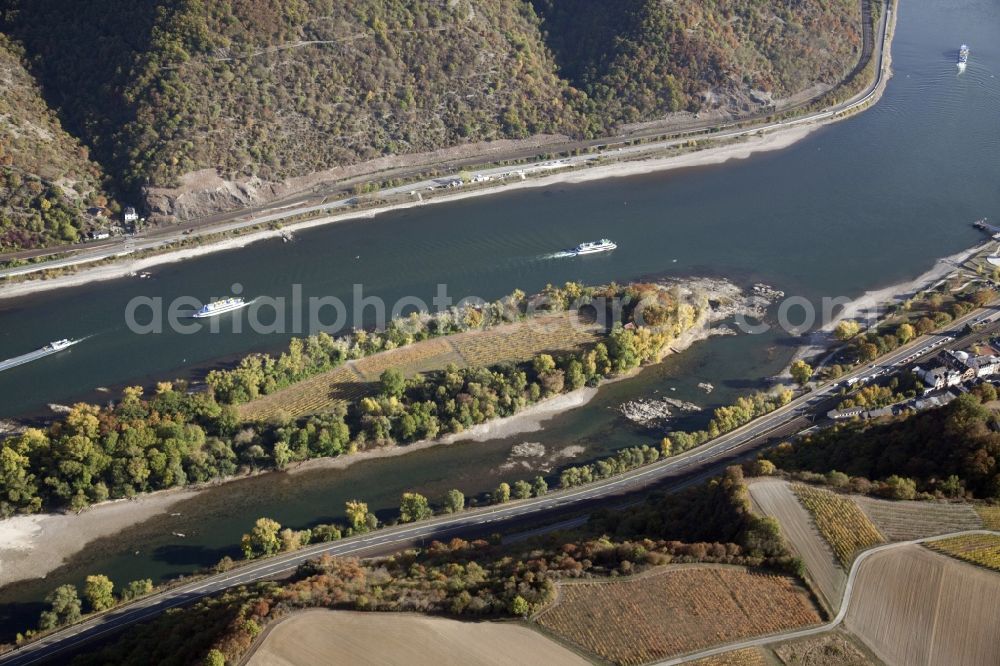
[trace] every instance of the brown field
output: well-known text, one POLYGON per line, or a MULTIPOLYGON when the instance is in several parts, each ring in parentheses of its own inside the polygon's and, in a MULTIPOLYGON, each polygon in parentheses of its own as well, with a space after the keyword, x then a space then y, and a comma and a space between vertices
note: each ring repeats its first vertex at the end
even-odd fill
POLYGON ((819 623, 820 617, 807 593, 790 577, 751 571, 737 567, 684 566, 663 568, 635 578, 611 582, 570 582, 560 584, 556 603, 538 615, 535 620, 542 626, 567 641, 612 662, 629 666, 690 652, 731 641, 819 623))
POLYGON ((575 313, 561 313, 552 315, 541 315, 527 320, 480 331, 473 331, 427 340, 353 361, 328 372, 318 375, 238 407, 240 417, 249 420, 265 420, 281 413, 294 418, 329 410, 338 402, 353 400, 374 390, 373 386, 385 369, 395 367, 407 376, 444 369, 450 362, 459 367, 488 366, 510 361, 519 362, 529 360, 543 352, 557 353, 571 351, 596 342, 602 333, 598 326, 581 323, 575 313))
POLYGON ((690 662, 690 666, 767 666, 767 662, 763 653, 758 648, 745 648, 740 650, 736 650, 719 655, 700 659, 690 662))
POLYGON ((968 504, 951 503, 947 504, 929 501, 891 501, 865 497, 853 497, 855 501, 869 518, 875 523, 881 533, 892 541, 904 541, 954 532, 982 528, 982 522, 974 508, 968 504))
POLYGON ((819 531, 831 546, 841 564, 847 569, 858 552, 886 541, 862 510, 848 497, 826 490, 802 484, 793 484, 791 488, 812 516, 819 531))
POLYGON ((837 561, 832 549, 819 533, 811 517, 795 496, 787 482, 773 479, 753 480, 749 485, 751 497, 758 511, 778 519, 783 534, 797 555, 801 557, 818 592, 832 609, 839 609, 846 581, 846 574, 837 561))
POLYGON ((1000 530, 1000 506, 986 505, 976 505, 975 509, 982 521, 984 528, 994 530, 1000 530))
POLYGON ((881 662, 856 643, 856 639, 843 632, 832 631, 826 633, 781 644, 773 647, 773 651, 780 662, 786 666, 878 666, 881 662))
POLYGON ((275 625, 246 663, 250 666, 286 666, 309 664, 342 664, 382 666, 462 666, 541 663, 559 666, 582 666, 589 663, 577 654, 521 624, 508 622, 463 622, 441 618, 399 613, 360 613, 341 611, 311 610, 297 613, 275 625))
POLYGON ((967 562, 1000 572, 1000 536, 988 534, 978 534, 961 536, 931 542, 924 545, 931 549, 967 562))
POLYGON ((905 545, 874 554, 860 565, 845 625, 863 640, 889 666, 995 666, 1000 660, 1000 576, 932 552, 918 545, 905 545))

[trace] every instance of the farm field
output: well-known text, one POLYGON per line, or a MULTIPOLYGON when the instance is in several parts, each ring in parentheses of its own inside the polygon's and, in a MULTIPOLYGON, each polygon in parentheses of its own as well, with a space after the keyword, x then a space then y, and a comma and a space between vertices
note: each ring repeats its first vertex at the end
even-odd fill
POLYGON ((882 534, 891 541, 902 541, 966 530, 982 529, 982 521, 974 508, 970 504, 942 503, 927 501, 891 501, 859 496, 853 499, 877 527, 882 534))
POLYGON ((793 491, 812 516, 819 531, 831 546, 840 563, 847 569, 857 552, 886 541, 865 514, 850 498, 825 490, 801 484, 792 484, 793 491))
POLYGON ((246 662, 248 666, 289 666, 293 664, 354 664, 424 666, 474 666, 479 665, 543 663, 558 666, 582 666, 589 663, 580 656, 522 624, 507 622, 468 622, 404 613, 362 613, 343 611, 311 610, 294 614, 276 625, 246 662))
POLYGON ((780 524, 782 533, 796 553, 801 557, 816 588, 831 609, 839 609, 846 581, 846 574, 837 561, 832 549, 819 533, 809 514, 796 497, 787 482, 775 479, 754 480, 748 485, 752 500, 758 512, 776 518, 780 524))
POLYGON ((977 505, 975 509, 983 522, 983 526, 987 529, 996 530, 1000 530, 1000 506, 977 505))
POLYGON ((1000 572, 1000 536, 987 534, 979 534, 954 537, 927 543, 927 547, 933 550, 973 564, 1000 572))
POLYGON ((338 402, 353 400, 370 392, 384 370, 391 367, 398 369, 407 376, 444 369, 451 362, 459 367, 488 366, 510 361, 526 361, 543 352, 560 353, 596 343, 603 332, 598 326, 580 322, 576 312, 537 316, 531 319, 484 330, 470 331, 449 336, 430 339, 349 362, 341 366, 240 406, 238 410, 241 417, 248 420, 265 420, 281 414, 294 418, 329 410, 338 402))
POLYGON ((668 567, 629 579, 610 582, 568 582, 559 584, 557 602, 534 618, 538 624, 565 640, 611 662, 631 666, 741 639, 819 623, 821 619, 807 592, 791 577, 752 571, 741 567, 695 566, 668 567))
POLYGON ((767 666, 767 660, 763 653, 757 648, 744 648, 746 649, 736 650, 719 655, 696 660, 689 662, 690 666, 767 666))
POLYGON ((865 642, 877 656, 891 666, 994 666, 1000 662, 1000 576, 931 551, 919 545, 904 545, 873 554, 861 564, 845 621, 846 627, 865 642))
POLYGON ((882 663, 856 643, 856 639, 841 631, 832 631, 822 634, 784 643, 773 647, 773 651, 778 661, 785 666, 877 666, 882 663))

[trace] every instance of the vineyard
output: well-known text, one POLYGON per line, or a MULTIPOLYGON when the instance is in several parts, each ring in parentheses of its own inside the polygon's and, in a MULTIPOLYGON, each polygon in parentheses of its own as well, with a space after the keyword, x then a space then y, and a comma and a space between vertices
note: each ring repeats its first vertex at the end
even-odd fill
POLYGON ((1000 572, 1000 536, 988 534, 977 534, 950 538, 927 543, 928 548, 964 561, 1000 572))
POLYGON ((975 509, 982 521, 983 525, 986 529, 996 530, 1000 530, 1000 506, 986 505, 977 505, 975 509))
POLYGON ((850 499, 832 492, 800 484, 793 484, 793 491, 812 516, 817 528, 830 545, 838 559, 845 568, 849 567, 856 552, 883 542, 883 537, 861 509, 850 499))
POLYGON ((689 663, 692 666, 766 666, 767 662, 762 652, 756 648, 744 648, 746 649, 737 650, 710 657, 703 658, 689 663))
POLYGON ((855 500, 863 511, 875 524, 881 533, 891 541, 902 541, 955 532, 982 528, 982 520, 970 504, 947 503, 949 504, 924 501, 890 501, 858 496, 855 500))
POLYGON ((295 418, 306 415, 330 410, 339 402, 355 400, 371 390, 371 385, 365 383, 357 372, 353 369, 352 364, 348 363, 333 370, 313 377, 274 393, 237 407, 241 419, 255 421, 266 420, 280 414, 295 418))
POLYGON ((399 370, 406 376, 441 370, 451 363, 459 367, 494 365, 510 361, 516 362, 527 361, 544 352, 555 353, 573 350, 597 342, 602 332, 600 327, 582 322, 576 313, 560 313, 552 315, 541 315, 520 322, 430 339, 356 360, 240 406, 238 410, 241 417, 247 420, 266 420, 280 414, 293 418, 330 410, 339 402, 351 401, 371 392, 383 371, 391 367, 399 370))
POLYGON ((558 601, 536 617, 537 623, 564 639, 609 661, 627 666, 636 665, 748 637, 763 635, 820 622, 820 617, 805 591, 791 577, 757 572, 735 567, 669 567, 640 577, 612 582, 572 582, 559 584, 558 601))

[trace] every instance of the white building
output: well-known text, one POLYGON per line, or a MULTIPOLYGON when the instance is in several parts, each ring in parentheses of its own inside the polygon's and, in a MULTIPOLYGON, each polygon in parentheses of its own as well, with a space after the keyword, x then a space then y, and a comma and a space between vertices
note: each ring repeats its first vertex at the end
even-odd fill
POLYGON ((138 221, 139 217, 134 207, 126 207, 123 212, 123 221, 127 223, 132 222, 138 221))

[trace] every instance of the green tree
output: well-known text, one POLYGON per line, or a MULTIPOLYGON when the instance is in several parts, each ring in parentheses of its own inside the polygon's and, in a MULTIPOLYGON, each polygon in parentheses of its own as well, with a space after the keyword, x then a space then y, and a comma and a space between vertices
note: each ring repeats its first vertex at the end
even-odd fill
POLYGON ((901 344, 905 344, 912 340, 916 337, 916 330, 910 323, 902 323, 897 329, 896 334, 901 344))
POLYGON ((464 510, 465 504, 465 497, 463 493, 455 488, 447 492, 445 499, 445 511, 448 513, 456 513, 464 510))
POLYGON ((509 609, 512 614, 521 617, 526 617, 530 611, 530 603, 520 595, 516 595, 511 601, 509 609))
POLYGON ((400 506, 400 518, 401 522, 406 523, 414 522, 430 518, 433 514, 426 497, 420 494, 412 492, 406 492, 402 494, 400 506))
POLYGON ((813 373, 813 368, 802 360, 800 359, 792 363, 790 370, 793 380, 801 386, 805 386, 811 378, 813 373))
POLYGON ((113 583, 106 575, 91 575, 86 577, 84 589, 84 595, 92 611, 97 612, 109 609, 115 605, 115 599, 113 591, 113 583))
POLYGON ((532 493, 534 497, 540 497, 544 495, 548 492, 548 484, 542 476, 536 476, 532 483, 532 493))
POLYGON ((216 648, 212 648, 207 653, 204 660, 204 666, 225 666, 225 658, 222 652, 216 648))
POLYGON ((528 482, 524 480, 518 480, 513 485, 512 492, 514 499, 529 499, 532 495, 532 485, 528 482))
POLYGON ((262 517, 257 520, 251 532, 242 536, 241 545, 244 555, 248 559, 276 554, 281 550, 281 541, 279 534, 281 526, 278 522, 266 517, 262 517))
POLYGON ((79 598, 77 588, 71 584, 66 584, 56 588, 45 599, 50 605, 50 609, 42 612, 39 622, 39 629, 47 630, 78 621, 81 617, 82 604, 79 598))
POLYGON ((897 500, 913 500, 916 496, 916 484, 914 480, 896 475, 892 475, 885 480, 883 493, 889 498, 897 500))
POLYGON ((151 579, 141 579, 132 581, 126 585, 121 594, 122 601, 129 601, 140 598, 152 592, 154 587, 151 579))
POLYGON ((387 397, 394 397, 398 398, 402 397, 405 390, 405 379, 402 373, 396 368, 388 368, 380 375, 380 392, 387 397))
POLYGON ((505 503, 509 501, 511 496, 511 489, 509 484, 505 482, 501 482, 493 495, 493 499, 495 503, 505 503))

